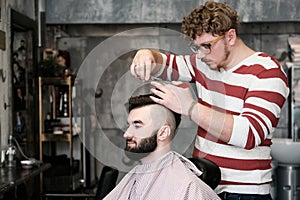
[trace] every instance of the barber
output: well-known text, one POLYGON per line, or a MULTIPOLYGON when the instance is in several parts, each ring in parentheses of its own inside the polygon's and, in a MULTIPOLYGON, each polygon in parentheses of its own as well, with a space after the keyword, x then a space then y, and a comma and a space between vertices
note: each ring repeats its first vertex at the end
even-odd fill
POLYGON ((238 35, 239 18, 235 10, 224 3, 220 2, 207 1, 204 5, 199 6, 182 19, 182 32, 191 39, 191 50, 195 53, 191 55, 181 55, 165 54, 155 50, 142 49, 137 52, 130 67, 131 75, 146 82, 153 76, 161 79, 196 83, 198 101, 193 99, 190 89, 183 84, 168 84, 153 81, 151 92, 160 98, 151 97, 154 101, 176 112, 186 116, 198 125, 198 130, 193 153, 194 157, 205 158, 214 162, 220 167, 222 174, 222 179, 219 185, 215 190, 222 199, 271 199, 270 191, 271 177, 271 158, 270 153, 271 137, 278 123, 281 110, 289 92, 287 78, 279 62, 274 58, 266 53, 254 51, 246 45, 238 35))

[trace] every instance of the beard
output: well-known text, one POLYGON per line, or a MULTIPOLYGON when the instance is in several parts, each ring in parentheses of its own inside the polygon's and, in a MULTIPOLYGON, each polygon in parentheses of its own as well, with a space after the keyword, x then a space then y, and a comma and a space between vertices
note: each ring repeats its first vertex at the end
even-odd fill
MULTIPOLYGON (((146 138, 142 139, 139 145, 133 148, 127 146, 127 143, 125 149, 125 154, 128 158, 132 160, 137 161, 145 157, 155 150, 157 146, 157 134, 154 134, 153 136, 146 138)), ((130 139, 129 140, 130 142, 130 139)))
POLYGON ((207 65, 213 70, 218 70, 224 67, 224 61, 228 61, 227 60, 230 54, 230 51, 228 49, 228 44, 226 43, 224 43, 225 47, 224 45, 224 55, 223 62, 221 63, 216 64, 213 60, 207 59, 204 57, 205 58, 201 58, 201 61, 205 63, 207 65))

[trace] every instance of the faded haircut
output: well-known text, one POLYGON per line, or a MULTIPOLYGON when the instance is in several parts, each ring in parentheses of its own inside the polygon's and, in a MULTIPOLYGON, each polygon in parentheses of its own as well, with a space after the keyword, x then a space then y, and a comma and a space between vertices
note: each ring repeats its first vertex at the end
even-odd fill
MULTIPOLYGON (((130 97, 129 101, 129 105, 128 110, 129 112, 134 109, 137 108, 142 107, 148 105, 160 105, 153 101, 150 97, 151 96, 158 98, 159 98, 158 96, 151 94, 145 94, 147 95, 142 95, 130 97)), ((167 108, 173 114, 175 121, 176 125, 175 129, 177 129, 181 121, 181 114, 175 112, 167 108)), ((163 106, 162 104, 161 106, 163 106)))

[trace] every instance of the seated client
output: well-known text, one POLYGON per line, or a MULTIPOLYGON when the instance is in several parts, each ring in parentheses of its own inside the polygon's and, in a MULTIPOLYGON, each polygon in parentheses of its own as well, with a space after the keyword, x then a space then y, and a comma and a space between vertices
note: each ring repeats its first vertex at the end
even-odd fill
POLYGON ((154 200, 158 199, 171 200, 178 200, 189 199, 198 200, 202 199, 209 200, 214 200, 219 199, 218 195, 206 184, 198 177, 202 172, 192 163, 186 158, 171 150, 171 143, 181 119, 180 115, 171 111, 167 108, 152 101, 149 94, 129 98, 129 106, 128 127, 124 135, 126 141, 125 154, 131 159, 140 161, 139 164, 129 171, 116 187, 104 198, 105 200, 128 199, 154 200))

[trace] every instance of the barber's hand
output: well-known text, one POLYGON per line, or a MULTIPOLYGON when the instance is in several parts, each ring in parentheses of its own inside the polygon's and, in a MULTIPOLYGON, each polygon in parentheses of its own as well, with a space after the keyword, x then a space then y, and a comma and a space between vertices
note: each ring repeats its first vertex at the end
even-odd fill
POLYGON ((135 56, 130 67, 131 74, 136 78, 138 78, 142 80, 142 81, 146 81, 150 79, 151 73, 156 64, 156 62, 153 54, 152 54, 151 50, 146 49, 142 49, 138 51, 135 56))
POLYGON ((188 83, 178 82, 174 82, 173 80, 172 84, 168 84, 164 83, 163 84, 156 82, 151 82, 151 83, 155 88, 151 88, 151 92, 161 98, 161 99, 153 97, 151 97, 155 102, 165 106, 173 111, 184 115, 188 115, 188 111, 191 105, 194 100, 191 92, 188 83))

